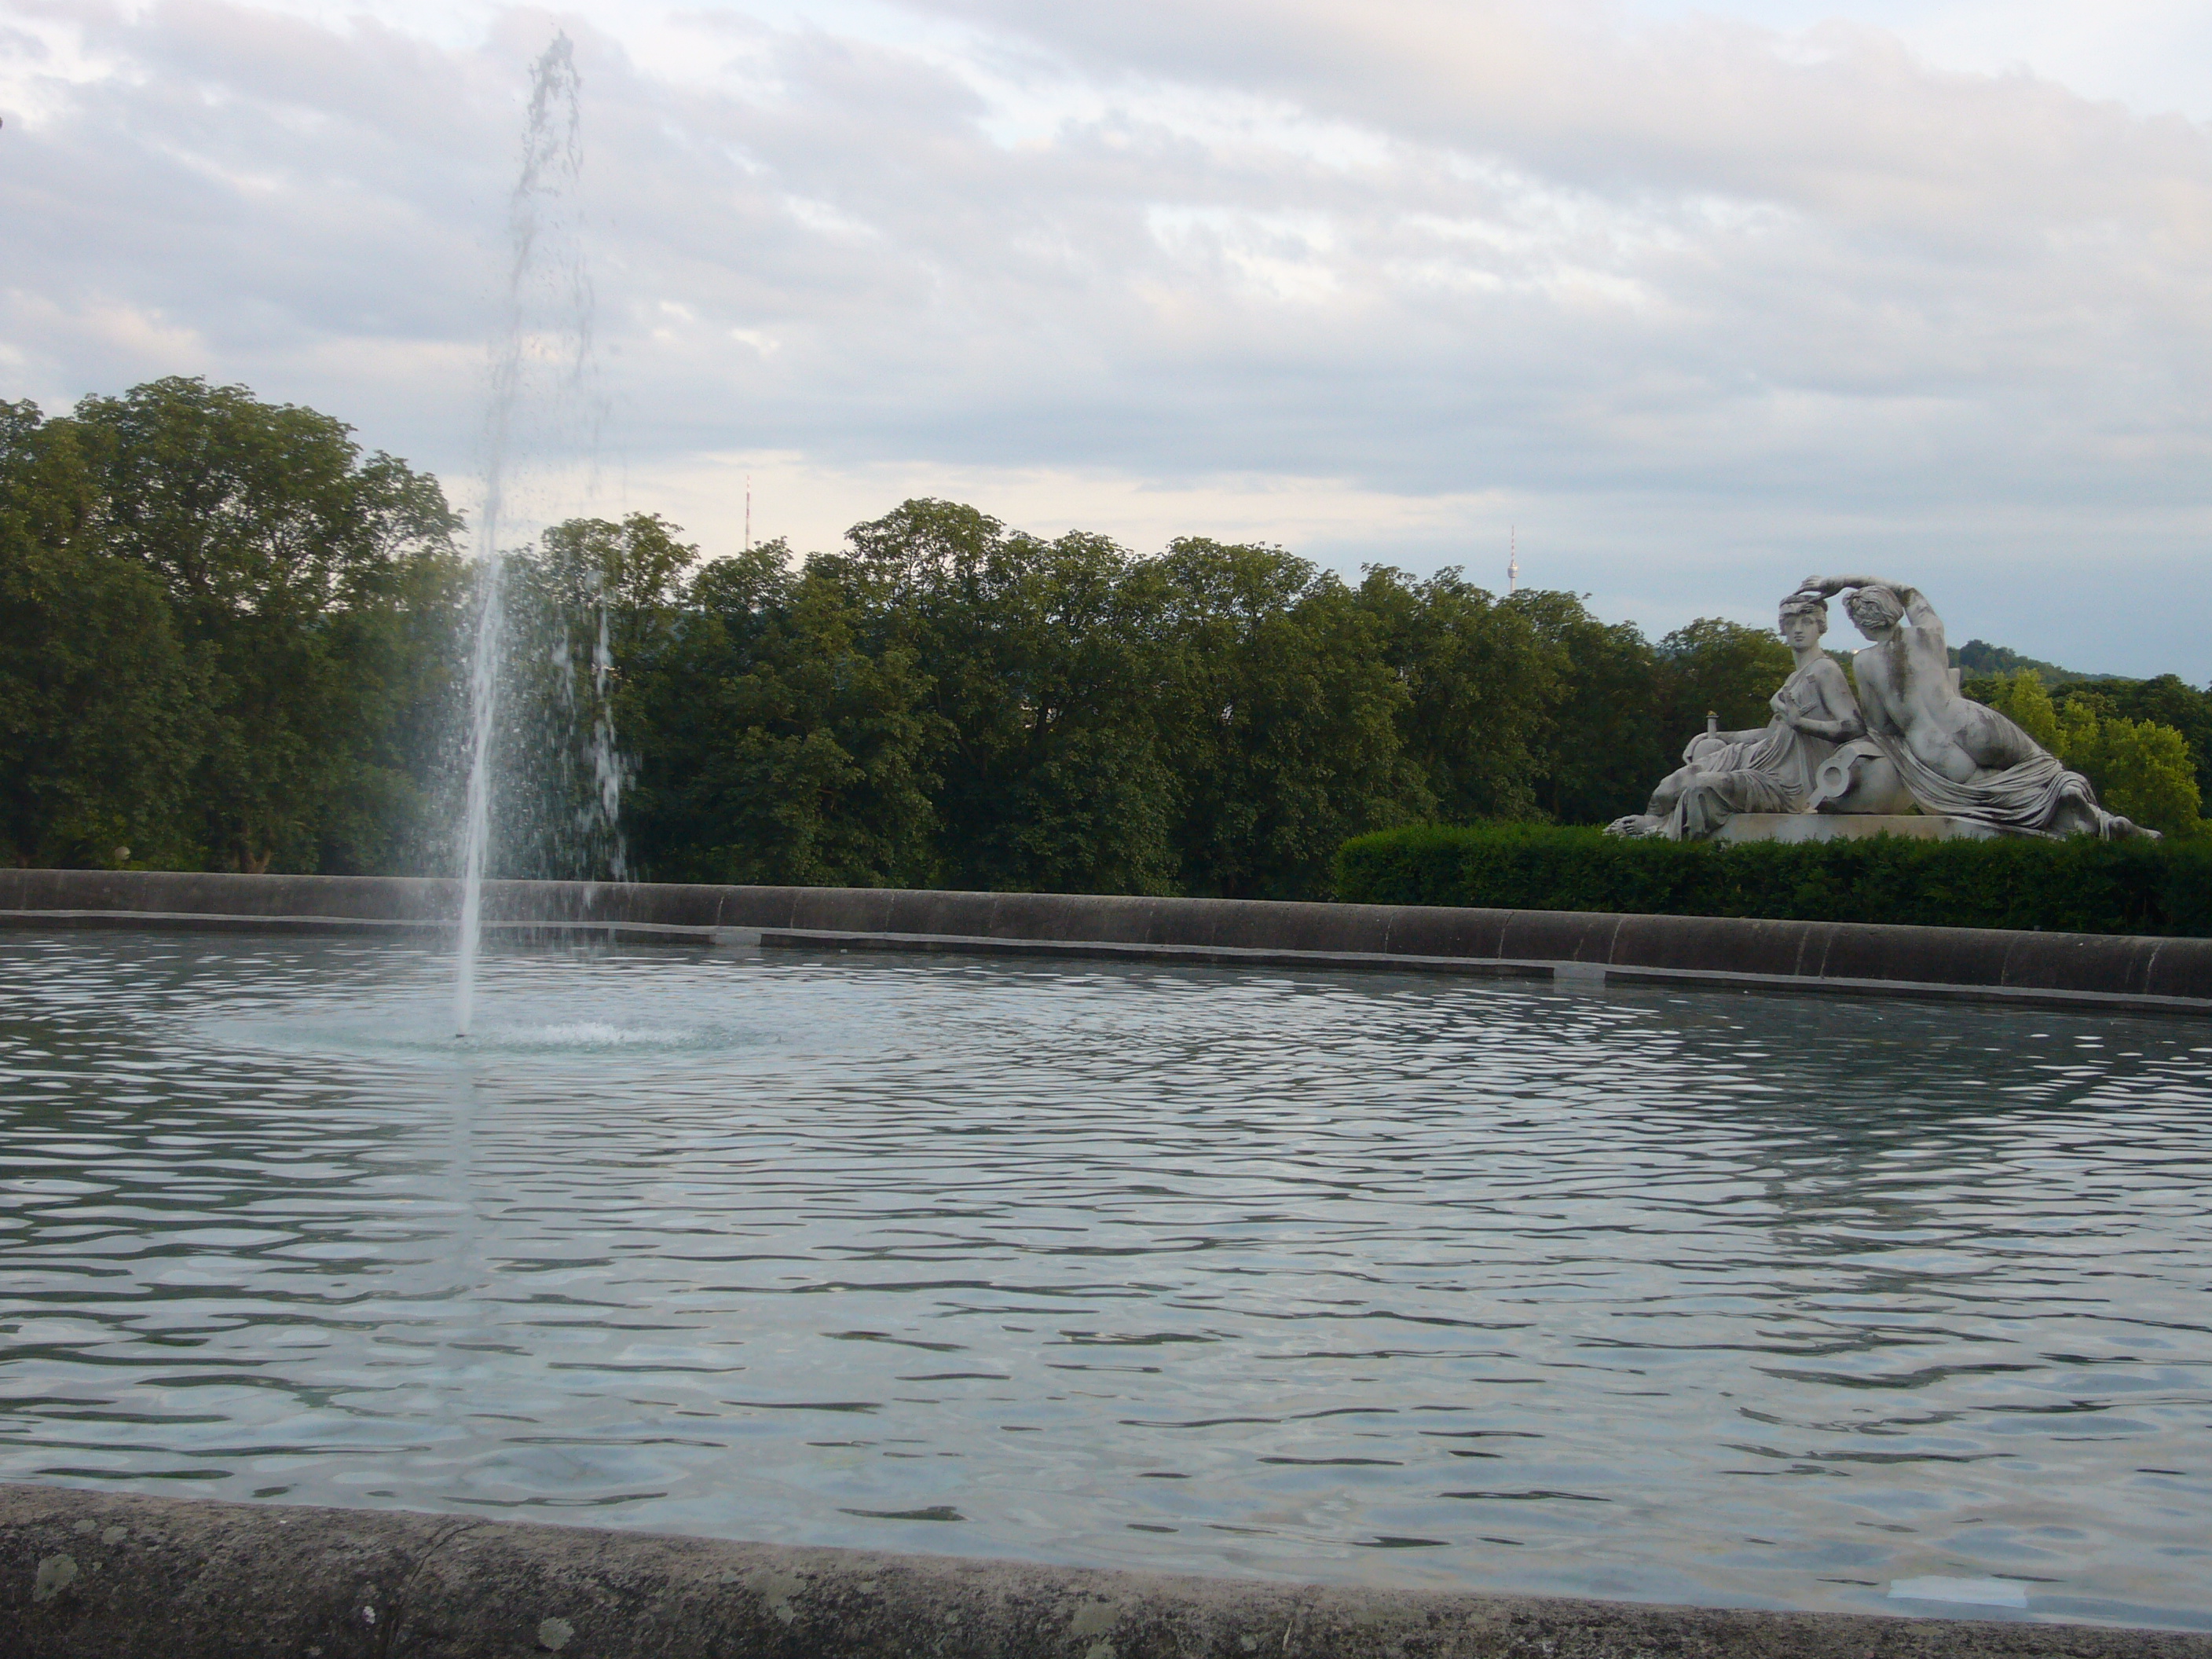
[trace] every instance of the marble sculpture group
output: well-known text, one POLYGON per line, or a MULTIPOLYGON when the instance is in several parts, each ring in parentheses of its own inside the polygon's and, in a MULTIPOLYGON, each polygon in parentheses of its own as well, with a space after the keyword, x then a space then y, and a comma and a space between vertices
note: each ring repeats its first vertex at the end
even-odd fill
POLYGON ((1796 656, 1796 667, 1770 702, 1775 714, 1763 729, 1698 733, 1684 750, 1684 765, 1659 783, 1645 811, 1614 821, 1610 834, 1679 839, 1709 839, 1739 815, 1762 815, 1760 823, 1802 814, 1936 817, 1961 834, 2052 836, 2156 835, 2100 807, 2088 780, 2063 766, 2006 715, 1961 696, 1940 617, 1917 588, 1868 576, 1814 577, 1780 602, 1778 629, 1796 656), (1831 596, 1837 595, 1869 646, 1855 653, 1850 677, 1821 647, 1831 596))

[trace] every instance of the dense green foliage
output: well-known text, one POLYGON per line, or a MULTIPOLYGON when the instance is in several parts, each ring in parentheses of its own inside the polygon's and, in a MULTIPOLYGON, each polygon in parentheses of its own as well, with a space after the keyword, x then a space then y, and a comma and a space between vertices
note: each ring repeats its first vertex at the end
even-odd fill
POLYGON ((918 500, 852 532, 845 550, 794 561, 780 544, 700 567, 670 599, 677 619, 655 647, 626 665, 619 720, 640 770, 628 815, 637 866, 659 878, 1284 896, 1326 892, 1334 851, 1352 835, 1438 816, 1616 814, 1640 803, 1648 781, 1586 763, 1595 747, 1626 743, 1656 777, 1707 708, 1754 720, 1790 665, 1787 651, 1754 629, 1705 621, 1652 646, 1631 627, 1601 623, 1571 594, 1490 595, 1451 570, 1425 580, 1375 568, 1355 587, 1279 548, 1186 538, 1146 559, 1093 535, 1030 538, 963 505, 918 500))
MULTIPOLYGON (((1294 896, 1327 894, 1337 849, 1368 832, 1432 821, 1598 823, 1638 807, 1711 714, 1725 730, 1760 725, 1791 658, 1765 631, 1705 619, 1655 641, 1559 592, 1493 595, 1450 569, 1425 580, 1378 566, 1352 584, 1277 547, 1187 538, 1142 557, 1097 536, 1030 537, 965 506, 921 499, 854 529, 839 550, 798 557, 779 543, 710 562, 659 517, 570 520, 498 565, 512 644, 495 740, 506 764, 494 868, 514 874, 630 873, 645 878, 1294 896), (590 807, 619 788, 627 860, 590 807), (612 729, 620 763, 596 768, 588 736, 612 729)), ((463 673, 476 590, 436 481, 360 447, 331 417, 181 378, 82 402, 67 417, 0 403, 0 855, 21 863, 368 872, 448 869, 463 673)), ((2018 673, 1987 686, 2134 817, 2182 831, 2196 824, 2212 699, 2177 680, 2069 683, 2051 697, 2018 673)))
POLYGON ((464 574, 451 542, 458 526, 434 481, 380 453, 364 457, 343 423, 310 410, 260 404, 241 389, 174 378, 80 404, 73 416, 47 421, 29 404, 0 404, 0 850, 25 863, 365 870, 399 867, 422 856, 428 753, 443 728, 453 688, 451 626, 464 574))
POLYGON ((2106 807, 2170 836, 2193 837, 2204 830, 2200 818, 2206 737, 2212 737, 2212 701, 2169 675, 2148 682, 2073 681, 2055 698, 2045 690, 2039 670, 2022 668, 2011 674, 1967 682, 1966 694, 2004 713, 2068 766, 2088 776, 2106 807))
POLYGON ((1598 830, 1514 823, 1461 827, 1419 826, 1378 832, 1348 842, 1336 863, 1335 896, 1348 902, 1890 923, 2110 933, 2212 936, 2212 844, 2074 839, 1925 842, 1887 836, 1820 843, 1693 843, 1608 837, 1598 830))

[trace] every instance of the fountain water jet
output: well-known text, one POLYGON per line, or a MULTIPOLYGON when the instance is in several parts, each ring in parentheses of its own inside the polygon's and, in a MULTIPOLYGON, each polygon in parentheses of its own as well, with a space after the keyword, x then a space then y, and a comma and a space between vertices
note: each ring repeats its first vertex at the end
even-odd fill
MULTIPOLYGON (((467 771, 460 828, 462 898, 459 921, 454 1006, 456 1036, 471 1034, 483 927, 482 892, 493 845, 504 678, 510 649, 507 562, 501 538, 511 527, 519 460, 534 446, 540 458, 595 451, 599 404, 592 394, 593 294, 582 249, 576 209, 581 167, 580 80, 569 38, 559 33, 533 64, 521 168, 509 203, 507 277, 503 331, 493 352, 484 431, 483 495, 477 532, 477 579, 468 684, 467 771)), ((623 778, 608 697, 612 668, 604 594, 597 598, 588 739, 593 793, 581 815, 599 819, 611 874, 626 875, 616 822, 623 778)), ((561 678, 561 702, 572 727, 580 725, 564 627, 553 647, 553 666, 561 678)), ((593 826, 580 823, 588 843, 593 826)))

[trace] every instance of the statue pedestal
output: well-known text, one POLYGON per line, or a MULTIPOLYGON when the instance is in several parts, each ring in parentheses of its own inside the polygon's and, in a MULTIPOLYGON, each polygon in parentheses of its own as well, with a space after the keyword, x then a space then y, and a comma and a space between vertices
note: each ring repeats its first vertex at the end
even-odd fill
POLYGON ((1793 843, 1863 838, 1885 834, 1917 839, 1994 838, 1997 833, 1985 826, 1945 816, 1807 812, 1794 814, 1736 814, 1726 821, 1714 839, 1723 842, 1778 842, 1793 843))

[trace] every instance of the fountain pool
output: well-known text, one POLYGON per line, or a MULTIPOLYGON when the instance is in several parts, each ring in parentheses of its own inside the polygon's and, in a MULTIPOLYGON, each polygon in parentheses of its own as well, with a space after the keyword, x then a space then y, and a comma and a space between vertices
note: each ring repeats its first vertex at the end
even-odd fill
POLYGON ((449 956, 391 941, 185 933, 0 933, 0 1479, 592 1522, 720 1535, 1231 1574, 1755 1606, 1924 1612, 2212 1627, 2212 1035, 2203 1024, 1855 999, 1626 989, 1583 994, 1536 981, 787 952, 490 950, 481 964, 475 1036, 453 1039, 449 956))

